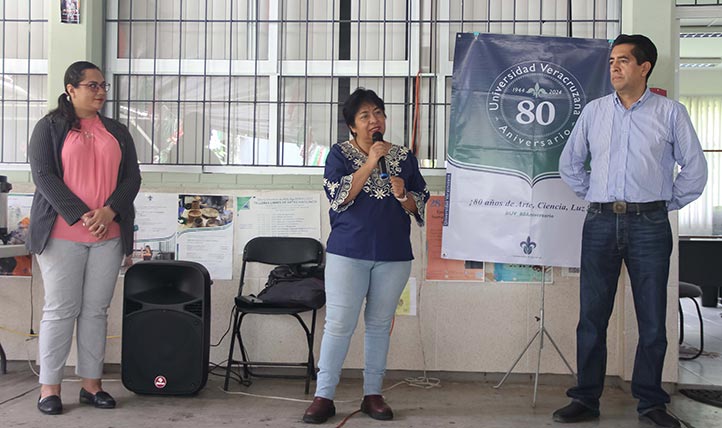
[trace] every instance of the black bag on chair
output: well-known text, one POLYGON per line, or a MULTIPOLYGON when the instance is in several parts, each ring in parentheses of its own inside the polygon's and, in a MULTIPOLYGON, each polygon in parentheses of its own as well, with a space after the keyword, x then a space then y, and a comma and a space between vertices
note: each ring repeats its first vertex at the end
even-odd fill
POLYGON ((326 302, 322 269, 312 270, 305 269, 301 266, 280 265, 276 267, 270 272, 266 286, 256 297, 264 303, 275 304, 285 306, 294 306, 301 305, 309 308, 316 309, 323 307, 326 302))

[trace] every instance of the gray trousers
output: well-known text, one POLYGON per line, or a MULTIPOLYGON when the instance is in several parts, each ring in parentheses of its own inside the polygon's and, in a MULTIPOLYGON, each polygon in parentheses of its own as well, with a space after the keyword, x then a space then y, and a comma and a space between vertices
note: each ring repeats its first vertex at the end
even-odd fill
POLYGON ((60 384, 72 342, 74 328, 77 320, 77 359, 76 374, 82 378, 101 379, 105 353, 107 326, 107 311, 113 295, 123 256, 120 238, 110 240, 92 243, 75 242, 58 239, 50 239, 42 254, 36 255, 44 282, 45 300, 39 336, 40 383, 50 385, 60 384))

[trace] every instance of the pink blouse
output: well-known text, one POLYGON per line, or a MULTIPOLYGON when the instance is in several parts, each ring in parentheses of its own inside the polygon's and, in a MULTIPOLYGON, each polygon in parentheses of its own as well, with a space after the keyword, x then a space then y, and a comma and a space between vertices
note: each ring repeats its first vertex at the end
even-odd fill
MULTIPOLYGON (((116 188, 121 158, 121 152, 119 142, 106 130, 98 115, 88 119, 80 119, 80 130, 71 130, 67 135, 63 145, 61 157, 64 174, 63 179, 68 188, 84 202, 91 210, 101 208, 116 188)), ((71 226, 58 214, 51 233, 52 238, 62 239, 77 242, 95 242, 100 240, 92 236, 81 220, 71 226)), ((118 222, 112 221, 107 226, 108 230, 103 239, 106 240, 120 237, 120 228, 118 222)))

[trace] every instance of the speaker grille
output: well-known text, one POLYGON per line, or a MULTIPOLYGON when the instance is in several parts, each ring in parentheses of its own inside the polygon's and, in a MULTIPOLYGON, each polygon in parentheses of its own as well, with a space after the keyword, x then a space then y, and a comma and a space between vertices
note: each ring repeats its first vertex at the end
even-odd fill
POLYGON ((200 300, 184 305, 184 310, 193 314, 201 318, 203 317, 203 302, 200 300))
POLYGON ((142 309, 143 307, 142 303, 136 301, 131 299, 126 299, 125 302, 125 315, 135 312, 142 309))
POLYGON ((139 393, 172 394, 185 394, 195 392, 205 383, 207 364, 204 360, 203 326, 195 317, 178 311, 166 310, 150 310, 136 313, 124 319, 122 351, 122 376, 124 385, 132 391, 139 393), (153 384, 159 375, 167 379, 167 384, 162 389, 153 384))

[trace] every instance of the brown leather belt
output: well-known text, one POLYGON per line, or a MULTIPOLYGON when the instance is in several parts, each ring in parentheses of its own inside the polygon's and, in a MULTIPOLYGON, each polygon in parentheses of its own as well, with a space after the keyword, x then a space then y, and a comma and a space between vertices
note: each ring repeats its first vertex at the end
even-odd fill
POLYGON ((641 203, 637 203, 621 201, 616 201, 614 202, 603 203, 593 202, 588 206, 593 209, 597 209, 603 212, 612 212, 618 214, 647 212, 662 209, 666 209, 666 201, 657 201, 641 203))

